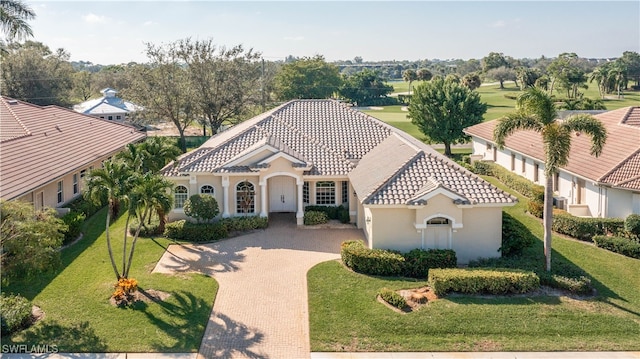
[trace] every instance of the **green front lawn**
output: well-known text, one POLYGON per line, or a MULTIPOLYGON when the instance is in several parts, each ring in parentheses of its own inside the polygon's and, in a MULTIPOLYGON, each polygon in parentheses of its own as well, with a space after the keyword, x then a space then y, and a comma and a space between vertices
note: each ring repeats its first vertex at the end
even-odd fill
MULTIPOLYGON (((425 286, 427 281, 413 281, 400 278, 384 278, 367 276, 352 272, 336 261, 322 263, 311 269, 308 274, 311 351, 564 351, 640 350, 640 270, 640 260, 628 258, 584 243, 555 236, 553 240, 553 263, 565 267, 579 267, 591 277, 599 295, 589 299, 574 299, 564 296, 498 297, 481 297, 454 295, 432 302, 418 311, 407 314, 397 313, 376 301, 376 292, 383 287, 398 289, 425 286)), ((524 223, 538 238, 542 238, 541 222, 525 213, 525 199, 519 195, 520 203, 505 210, 524 223)), ((522 266, 529 269, 543 265, 542 244, 540 239, 523 257, 522 266)))
MULTIPOLYGON (((6 292, 18 293, 31 300, 45 312, 45 319, 27 330, 2 339, 3 344, 56 345, 61 352, 194 352, 198 350, 218 288, 217 282, 213 278, 196 274, 173 276, 150 273, 171 241, 163 238, 141 238, 138 242, 130 276, 137 279, 141 290, 154 289, 170 293, 170 297, 163 302, 147 303, 124 309, 112 306, 109 301, 115 279, 109 260, 104 232, 105 209, 86 222, 84 239, 62 252, 63 267, 55 273, 20 283, 15 282, 2 290, 6 292)), ((124 215, 111 226, 114 253, 121 253, 124 215)), ((116 255, 116 262, 121 263, 123 257, 116 255)))

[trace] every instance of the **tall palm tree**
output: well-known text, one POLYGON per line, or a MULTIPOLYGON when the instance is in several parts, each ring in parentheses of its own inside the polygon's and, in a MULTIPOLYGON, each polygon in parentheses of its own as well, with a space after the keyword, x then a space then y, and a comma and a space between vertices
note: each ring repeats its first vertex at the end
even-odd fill
POLYGON ((120 203, 125 200, 131 185, 132 171, 127 165, 121 162, 105 161, 102 168, 94 169, 90 171, 87 177, 86 188, 84 195, 90 201, 97 204, 102 204, 106 201, 108 205, 108 209, 106 218, 105 231, 109 256, 116 278, 120 279, 121 275, 115 262, 111 241, 109 229, 111 223, 111 219, 116 217, 119 211, 120 203))
POLYGON ((138 220, 138 225, 135 231, 128 257, 128 261, 125 261, 126 249, 126 238, 129 230, 125 230, 125 245, 123 253, 123 277, 128 278, 133 258, 136 243, 139 237, 139 234, 146 220, 151 217, 154 211, 160 211, 165 213, 171 209, 173 203, 173 199, 170 193, 173 186, 172 182, 159 175, 149 172, 141 176, 137 176, 135 183, 129 195, 130 201, 129 211, 126 228, 128 228, 128 218, 132 216, 136 216, 138 220))
POLYGON ((405 82, 409 82, 409 89, 408 94, 411 95, 411 86, 412 82, 418 79, 418 76, 416 71, 412 69, 408 69, 403 72, 403 79, 405 82))
POLYGON ((165 137, 154 136, 156 137, 149 137, 141 144, 141 148, 145 155, 143 163, 143 170, 155 173, 159 171, 167 164, 177 158, 183 152, 176 146, 175 142, 165 137))
POLYGON ((494 139, 500 148, 504 147, 506 138, 518 130, 531 130, 541 134, 545 152, 545 177, 544 216, 544 251, 547 271, 551 271, 551 240, 553 176, 556 171, 567 164, 571 147, 572 133, 584 133, 591 137, 591 155, 599 156, 605 143, 607 136, 606 130, 602 123, 592 116, 585 114, 577 114, 562 120, 557 119, 557 111, 551 97, 545 92, 537 88, 529 88, 517 98, 516 112, 507 115, 499 120, 494 130, 494 139))
POLYGON ((29 37, 33 37, 33 33, 31 28, 27 21, 35 18, 35 13, 27 4, 20 0, 0 0, 0 27, 6 38, 10 42, 14 40, 21 40, 29 37))

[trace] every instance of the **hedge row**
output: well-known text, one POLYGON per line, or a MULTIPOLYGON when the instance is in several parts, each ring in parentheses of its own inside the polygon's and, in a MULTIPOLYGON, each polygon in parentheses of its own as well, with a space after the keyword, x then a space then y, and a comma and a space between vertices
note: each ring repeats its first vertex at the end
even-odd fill
POLYGON ((526 293, 538 289, 540 285, 540 279, 534 272, 509 269, 456 269, 434 269, 429 272, 428 280, 431 287, 436 295, 441 296, 453 292, 471 294, 493 294, 526 293))
POLYGON ((593 287, 590 279, 586 276, 571 277, 545 272, 541 272, 539 276, 541 284, 554 288, 561 289, 577 294, 589 294, 593 292, 593 287))
POLYGON ((606 249, 629 257, 640 259, 640 243, 631 239, 622 237, 614 237, 599 235, 593 237, 593 241, 598 247, 606 249))
POLYGON ((507 186, 526 197, 530 200, 528 206, 529 212, 537 217, 542 218, 543 213, 544 193, 544 186, 535 184, 526 178, 516 174, 494 163, 481 161, 476 161, 470 166, 470 170, 477 174, 491 176, 495 177, 507 186))
POLYGON ((341 248, 341 257, 344 264, 356 272, 370 275, 389 276, 402 276, 418 278, 425 278, 428 274, 430 268, 451 268, 457 266, 457 259, 454 250, 426 250, 416 249, 404 254, 394 251, 379 249, 367 249, 361 241, 347 241, 342 243, 341 248))
POLYGON ((536 242, 536 237, 532 234, 530 230, 519 221, 504 211, 502 214, 502 243, 499 249, 503 257, 516 257, 522 255, 525 249, 532 246, 536 242))
POLYGON ((325 212, 310 210, 306 211, 305 210, 303 221, 304 225, 315 225, 327 223, 329 219, 328 215, 325 212))
POLYGON ((249 217, 239 217, 225 218, 213 223, 194 223, 184 220, 172 222, 167 224, 165 229, 164 236, 176 240, 180 240, 198 242, 219 240, 228 237, 229 232, 250 230, 255 229, 262 229, 268 227, 268 219, 262 217, 253 216, 249 217))
POLYGON ((401 295, 394 291, 390 289, 386 288, 382 288, 378 293, 383 300, 393 306, 399 309, 403 309, 403 308, 407 307, 407 303, 405 299, 401 295))
POLYGON ((577 217, 570 214, 565 211, 559 210, 554 210, 552 228, 555 232, 567 235, 580 240, 587 241, 591 241, 594 235, 598 235, 617 234, 624 230, 624 220, 613 218, 593 218, 577 217))
MULTIPOLYGON (((349 210, 342 205, 336 206, 311 205, 310 205, 305 207, 305 212, 320 212, 325 213, 329 220, 333 219, 338 220, 343 223, 349 223, 350 219, 349 210)), ((325 221, 320 223, 326 223, 325 221)))

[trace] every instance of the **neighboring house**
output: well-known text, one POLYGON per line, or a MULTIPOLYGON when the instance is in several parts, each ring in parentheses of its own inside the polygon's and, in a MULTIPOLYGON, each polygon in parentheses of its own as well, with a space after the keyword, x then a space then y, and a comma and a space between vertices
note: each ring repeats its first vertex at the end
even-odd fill
POLYGON ((501 243, 502 207, 513 205, 516 200, 407 134, 376 119, 333 100, 299 100, 292 101, 237 125, 213 137, 200 147, 165 167, 163 174, 175 182, 175 208, 170 214, 171 219, 185 218, 183 203, 190 195, 202 193, 214 196, 222 208, 222 216, 259 215, 265 217, 272 212, 295 212, 298 226, 303 223, 304 208, 308 205, 343 205, 350 210, 351 221, 364 230, 370 247, 407 251, 416 248, 450 248, 455 250, 461 263, 480 257, 496 257, 501 243))
MULTIPOLYGON (((557 172, 553 180, 556 206, 567 210, 576 216, 623 218, 632 213, 640 214, 640 107, 628 107, 594 115, 604 124, 609 135, 600 157, 590 156, 590 137, 579 133, 574 134, 568 164, 557 172)), ((506 139, 505 148, 501 150, 497 148, 493 136, 493 131, 497 122, 494 120, 469 127, 464 131, 473 138, 473 156, 478 159, 492 161, 541 185, 545 184, 544 167, 544 149, 540 135, 532 131, 518 131, 506 139)))
POLYGON ((108 120, 117 121, 124 121, 131 112, 139 111, 143 110, 143 107, 116 97, 117 91, 111 88, 106 88, 101 91, 103 97, 86 101, 74 106, 73 109, 78 112, 108 120))
POLYGON ((130 126, 99 119, 56 106, 39 106, 1 96, 0 101, 0 198, 7 200, 20 200, 32 203, 38 209, 45 207, 61 207, 81 194, 83 179, 89 169, 100 167, 102 162, 123 149, 126 144, 143 140, 146 135, 130 126))

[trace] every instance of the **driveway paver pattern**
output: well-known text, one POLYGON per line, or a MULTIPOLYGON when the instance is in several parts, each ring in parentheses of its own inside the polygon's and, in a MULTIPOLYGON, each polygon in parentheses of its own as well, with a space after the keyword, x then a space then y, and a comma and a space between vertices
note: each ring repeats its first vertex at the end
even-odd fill
POLYGON ((340 245, 343 241, 353 239, 364 239, 362 231, 357 229, 298 229, 292 214, 271 214, 269 228, 264 230, 210 244, 194 245, 171 245, 153 271, 162 273, 198 272, 213 276, 219 282, 219 289, 199 352, 200 356, 206 358, 310 358, 306 271, 318 263, 339 258, 340 245))

